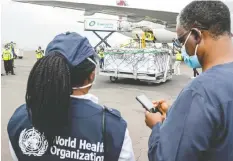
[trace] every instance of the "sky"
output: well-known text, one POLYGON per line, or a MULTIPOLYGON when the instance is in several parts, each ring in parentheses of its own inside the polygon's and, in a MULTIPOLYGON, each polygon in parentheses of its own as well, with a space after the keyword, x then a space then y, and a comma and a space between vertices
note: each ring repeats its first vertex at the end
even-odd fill
MULTIPOLYGON (((55 8, 44 6, 39 6, 30 4, 26 4, 14 2, 10 0, 1 0, 1 38, 2 44, 11 41, 16 42, 18 47, 27 50, 33 50, 40 46, 46 48, 47 44, 58 34, 63 33, 67 31, 72 31, 77 32, 82 35, 87 37, 92 45, 94 46, 100 41, 92 32, 84 31, 83 23, 77 23, 77 21, 84 21, 83 11, 72 10, 68 9, 55 8)), ((187 4, 192 0, 162 0, 127 0, 130 7, 151 9, 169 11, 178 12, 187 4), (157 5, 151 5, 151 1, 157 5)), ((123 43, 129 38, 118 33, 114 33, 107 41, 112 45, 118 44, 123 43)), ((72 1, 89 3, 111 5, 116 5, 116 0, 69 0, 72 1)), ((104 15, 100 14, 95 14, 94 17, 97 18, 115 18, 115 16, 104 15)), ((99 33, 103 37, 108 33, 99 33)))

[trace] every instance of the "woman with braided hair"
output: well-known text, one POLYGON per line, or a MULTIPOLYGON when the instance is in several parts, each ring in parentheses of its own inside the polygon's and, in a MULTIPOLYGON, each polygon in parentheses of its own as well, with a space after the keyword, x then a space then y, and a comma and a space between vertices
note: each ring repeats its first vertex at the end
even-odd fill
POLYGON ((121 116, 117 110, 105 107, 98 104, 98 97, 88 93, 96 77, 96 63, 94 58, 96 54, 93 49, 88 40, 76 33, 67 33, 56 36, 49 44, 45 52, 45 56, 37 61, 33 67, 29 75, 26 93, 26 103, 18 108, 11 118, 8 124, 8 132, 10 140, 9 144, 12 156, 15 160, 32 161, 36 160, 51 161, 65 160, 69 161, 73 160, 114 161, 134 161, 134 157, 131 140, 128 133, 126 121, 121 116))

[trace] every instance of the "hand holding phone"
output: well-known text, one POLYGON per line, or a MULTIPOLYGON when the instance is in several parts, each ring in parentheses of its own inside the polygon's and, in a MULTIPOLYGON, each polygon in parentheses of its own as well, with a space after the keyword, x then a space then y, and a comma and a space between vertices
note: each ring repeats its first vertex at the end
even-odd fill
POLYGON ((154 104, 154 107, 158 107, 158 109, 162 112, 165 117, 166 117, 166 114, 168 110, 170 107, 170 105, 166 102, 168 101, 166 101, 162 99, 162 100, 155 101, 151 102, 154 104))
POLYGON ((137 96, 136 99, 139 103, 141 103, 142 106, 148 111, 152 113, 160 112, 162 114, 157 107, 154 107, 154 104, 151 102, 153 101, 151 101, 144 95, 139 95, 141 96, 137 96))

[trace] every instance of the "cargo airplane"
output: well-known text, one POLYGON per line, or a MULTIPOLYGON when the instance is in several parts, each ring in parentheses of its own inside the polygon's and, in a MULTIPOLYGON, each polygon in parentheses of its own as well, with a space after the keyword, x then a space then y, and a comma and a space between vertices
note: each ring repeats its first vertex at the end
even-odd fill
MULTIPOLYGON (((176 20, 178 12, 163 11, 147 9, 129 7, 126 0, 118 0, 116 5, 105 5, 85 3, 81 3, 74 1, 68 0, 70 1, 58 0, 12 0, 17 2, 34 4, 39 5, 55 7, 71 9, 77 10, 84 11, 84 16, 91 16, 96 13, 100 13, 110 15, 118 16, 120 21, 122 21, 120 29, 118 32, 127 36, 132 37, 137 33, 143 32, 148 30, 152 31, 154 38, 156 42, 171 43, 176 36, 175 31, 176 24, 176 20)), ((231 13, 233 13, 233 1, 224 1, 230 9, 231 13)))

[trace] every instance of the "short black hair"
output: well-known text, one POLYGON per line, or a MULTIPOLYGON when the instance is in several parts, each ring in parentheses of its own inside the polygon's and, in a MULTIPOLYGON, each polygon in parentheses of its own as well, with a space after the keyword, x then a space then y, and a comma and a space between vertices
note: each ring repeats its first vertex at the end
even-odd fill
POLYGON ((223 2, 219 1, 193 1, 187 5, 181 12, 178 17, 178 21, 181 26, 188 31, 189 30, 193 28, 204 29, 208 30, 212 37, 215 38, 219 37, 219 36, 227 34, 227 35, 231 36, 231 22, 230 11, 228 7, 223 2))

